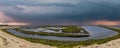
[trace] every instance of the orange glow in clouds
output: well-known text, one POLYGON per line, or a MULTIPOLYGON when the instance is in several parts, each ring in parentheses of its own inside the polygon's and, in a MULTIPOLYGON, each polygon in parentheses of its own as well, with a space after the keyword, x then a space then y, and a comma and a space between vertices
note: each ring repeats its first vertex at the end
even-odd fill
POLYGON ((94 21, 96 22, 92 22, 92 24, 97 25, 120 25, 120 21, 94 21))
POLYGON ((6 25, 28 25, 28 23, 25 23, 19 22, 16 20, 6 15, 2 12, 0 12, 0 24, 2 25, 6 24, 4 25, 8 24, 6 25))

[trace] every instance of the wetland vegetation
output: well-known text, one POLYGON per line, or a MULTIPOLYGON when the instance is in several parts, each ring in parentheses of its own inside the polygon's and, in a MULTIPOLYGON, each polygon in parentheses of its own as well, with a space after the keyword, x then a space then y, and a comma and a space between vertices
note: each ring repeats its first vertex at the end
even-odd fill
POLYGON ((31 30, 29 31, 29 29, 25 29, 25 30, 24 29, 19 29, 19 28, 17 28, 13 30, 15 30, 25 34, 31 34, 31 35, 46 35, 46 36, 63 36, 63 37, 88 37, 89 36, 89 33, 84 29, 80 27, 77 27, 77 26, 59 26, 59 27, 48 27, 47 26, 43 28, 43 27, 41 28, 39 27, 37 32, 35 32, 36 30, 35 29, 31 29, 35 31, 32 31, 31 30), (43 30, 47 30, 48 32, 44 32, 43 30), (49 32, 49 31, 55 31, 55 32, 49 32), (26 30, 28 30, 26 31, 26 30), (41 30, 42 30, 42 31, 41 30))

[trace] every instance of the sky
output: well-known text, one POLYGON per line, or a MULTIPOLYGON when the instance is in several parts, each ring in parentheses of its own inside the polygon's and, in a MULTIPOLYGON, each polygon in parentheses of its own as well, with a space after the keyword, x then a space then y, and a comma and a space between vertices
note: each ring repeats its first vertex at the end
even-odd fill
POLYGON ((0 0, 0 24, 4 24, 17 25, 15 24, 22 25, 120 25, 120 0, 0 0))

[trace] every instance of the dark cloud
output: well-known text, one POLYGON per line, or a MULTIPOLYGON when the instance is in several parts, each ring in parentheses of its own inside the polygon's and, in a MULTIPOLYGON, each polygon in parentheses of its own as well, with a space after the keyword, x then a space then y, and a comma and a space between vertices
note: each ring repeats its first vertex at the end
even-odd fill
POLYGON ((1 4, 0 8, 1 7, 9 6, 13 9, 8 8, 6 9, 12 10, 11 12, 4 10, 1 8, 0 9, 1 12, 2 10, 5 14, 10 16, 11 17, 16 19, 17 20, 24 22, 30 22, 32 24, 71 24, 69 23, 74 24, 88 24, 88 22, 96 21, 101 20, 116 21, 120 21, 120 9, 119 4, 120 6, 119 0, 51 0, 53 1, 47 0, 49 1, 39 0, 34 1, 30 0, 29 1, 27 0, 22 0, 18 1, 14 0, 7 0, 9 1, 0 0, 0 6, 1 4))

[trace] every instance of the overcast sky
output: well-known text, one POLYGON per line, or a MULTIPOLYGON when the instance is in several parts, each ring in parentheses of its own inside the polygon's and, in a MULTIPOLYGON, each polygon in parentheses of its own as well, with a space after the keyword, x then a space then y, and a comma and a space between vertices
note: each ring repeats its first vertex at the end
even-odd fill
POLYGON ((120 0, 0 0, 0 23, 16 23, 27 24, 36 25, 34 24, 41 25, 76 25, 76 24, 80 25, 84 24, 85 26, 85 24, 90 25, 97 25, 101 24, 108 25, 120 25, 120 0))

